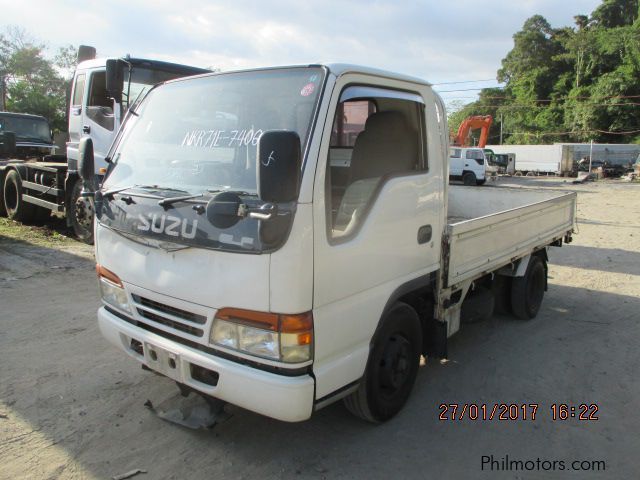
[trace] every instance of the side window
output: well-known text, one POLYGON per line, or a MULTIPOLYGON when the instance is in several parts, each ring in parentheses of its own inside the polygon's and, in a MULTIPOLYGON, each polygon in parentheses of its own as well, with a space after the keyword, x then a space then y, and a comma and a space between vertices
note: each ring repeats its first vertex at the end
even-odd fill
POLYGON ((451 149, 451 152, 450 157, 453 158, 461 158, 461 150, 459 149, 453 148, 455 149, 451 149))
POLYGON ((99 125, 106 129, 110 130, 114 130, 114 124, 113 101, 108 96, 106 88, 106 73, 102 71, 92 73, 90 80, 89 96, 87 110, 87 116, 99 125))
POLYGON ((480 160, 484 160, 484 153, 480 150, 467 150, 466 153, 466 158, 469 159, 480 160))
POLYGON ((339 104, 334 121, 331 140, 331 148, 353 148, 357 137, 364 129, 367 118, 377 110, 374 102, 370 100, 355 100, 353 101, 346 101, 339 104))
POLYGON ((329 152, 327 182, 327 212, 331 238, 335 240, 349 237, 355 233, 366 216, 382 184, 393 176, 413 174, 427 170, 424 104, 421 97, 415 94, 370 87, 349 87, 343 91, 341 98, 347 98, 338 104, 334 119, 329 152), (358 96, 354 98, 349 95, 350 89, 372 95, 365 98, 358 96))
POLYGON ((72 102, 72 106, 81 106, 83 101, 84 94, 85 80, 85 75, 81 74, 76 77, 72 102))

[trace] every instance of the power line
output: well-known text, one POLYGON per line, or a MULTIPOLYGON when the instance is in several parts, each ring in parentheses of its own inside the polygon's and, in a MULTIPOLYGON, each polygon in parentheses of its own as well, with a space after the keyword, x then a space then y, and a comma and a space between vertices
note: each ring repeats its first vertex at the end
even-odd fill
POLYGON ((439 93, 455 92, 464 91, 475 91, 487 89, 491 88, 496 89, 502 89, 506 87, 504 86, 497 86, 493 87, 489 87, 475 88, 464 89, 444 90, 440 90, 439 93))
MULTIPOLYGON (((560 100, 573 100, 590 99, 594 100, 615 99, 623 99, 640 98, 640 95, 614 95, 610 96, 603 96, 595 98, 588 96, 581 96, 569 97, 571 96, 558 97, 554 99, 532 99, 531 102, 552 102, 560 100)), ((483 99, 509 99, 512 97, 502 96, 483 96, 483 99)), ((448 100, 456 99, 471 98, 476 98, 474 97, 449 97, 448 100)))
POLYGON ((470 83, 474 83, 490 81, 497 81, 495 80, 497 79, 494 78, 490 79, 471 80, 463 81, 452 81, 446 82, 434 83, 431 85, 442 85, 455 84, 470 83))
MULTIPOLYGON (((533 108, 540 109, 548 107, 544 105, 511 104, 505 104, 503 105, 480 105, 476 107, 480 109, 485 108, 499 108, 503 109, 518 108, 533 108)), ((623 103, 580 103, 579 106, 639 106, 640 103, 636 102, 627 102, 623 103)))

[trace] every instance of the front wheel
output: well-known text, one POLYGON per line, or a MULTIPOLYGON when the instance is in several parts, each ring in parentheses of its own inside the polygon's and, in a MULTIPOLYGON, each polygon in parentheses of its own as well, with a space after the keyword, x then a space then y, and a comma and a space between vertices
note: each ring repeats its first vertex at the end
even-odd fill
POLYGON ((471 172, 467 172, 463 175, 462 179, 464 185, 469 186, 475 186, 477 181, 477 178, 475 174, 471 172))
POLYGON ((83 183, 82 179, 77 179, 73 187, 69 210, 67 213, 69 217, 70 223, 76 237, 81 241, 88 244, 93 244, 94 240, 93 233, 93 226, 95 214, 93 200, 89 198, 81 196, 83 183))
POLYGON ((405 303, 397 302, 383 318, 381 327, 375 336, 365 372, 357 391, 345 398, 344 403, 349 411, 362 419, 375 423, 383 422, 393 417, 403 408, 410 394, 416 379, 422 345, 422 334, 420 322, 416 311, 405 303))

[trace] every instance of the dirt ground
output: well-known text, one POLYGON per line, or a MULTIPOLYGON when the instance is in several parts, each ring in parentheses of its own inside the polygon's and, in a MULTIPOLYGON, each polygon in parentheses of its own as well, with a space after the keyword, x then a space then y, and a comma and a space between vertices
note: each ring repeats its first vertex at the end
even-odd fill
POLYGON ((549 286, 539 317, 527 323, 499 315, 486 322, 466 326, 450 341, 448 362, 428 361, 421 369, 409 404, 394 420, 375 427, 351 417, 340 402, 316 413, 311 420, 298 424, 282 423, 230 406, 231 418, 209 431, 193 431, 165 422, 144 407, 147 398, 157 403, 177 393, 170 380, 142 370, 138 364, 107 344, 98 331, 95 314, 99 301, 91 248, 69 241, 48 241, 5 222, 0 230, 0 479, 107 478, 138 468, 147 471, 135 479, 276 478, 348 479, 427 478, 636 478, 640 469, 640 384, 638 380, 640 328, 640 185, 610 181, 576 186, 559 179, 502 179, 482 188, 521 187, 579 191, 579 231, 571 245, 550 249, 549 286), (440 403, 540 404, 535 421, 439 421, 440 403), (566 461, 566 471, 482 471, 482 456, 492 456, 497 460, 566 461), (598 421, 551 420, 551 405, 557 403, 598 405, 598 421), (606 461, 605 472, 569 472, 572 460, 606 461))

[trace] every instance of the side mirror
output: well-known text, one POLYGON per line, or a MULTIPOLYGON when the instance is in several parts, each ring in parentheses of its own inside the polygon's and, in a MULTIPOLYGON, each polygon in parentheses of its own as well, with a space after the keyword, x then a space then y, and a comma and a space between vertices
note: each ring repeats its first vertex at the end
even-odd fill
POLYGON ((93 143, 91 137, 83 137, 79 143, 79 151, 78 170, 80 176, 84 182, 85 186, 92 185, 94 182, 95 176, 93 143))
POLYGON ((16 137, 14 132, 4 131, 0 133, 0 155, 11 156, 15 155, 16 151, 16 137))
POLYGON ((124 87, 124 64, 122 61, 115 59, 108 59, 106 62, 106 89, 109 96, 115 100, 118 104, 122 104, 122 95, 124 87))
POLYGON ((83 45, 78 46, 77 59, 77 64, 87 60, 91 60, 96 58, 96 51, 95 47, 83 45))
POLYGON ((261 200, 274 203, 294 201, 298 198, 301 168, 301 145, 299 136, 296 132, 288 131, 267 131, 261 135, 258 146, 257 155, 257 179, 258 195, 261 200))

